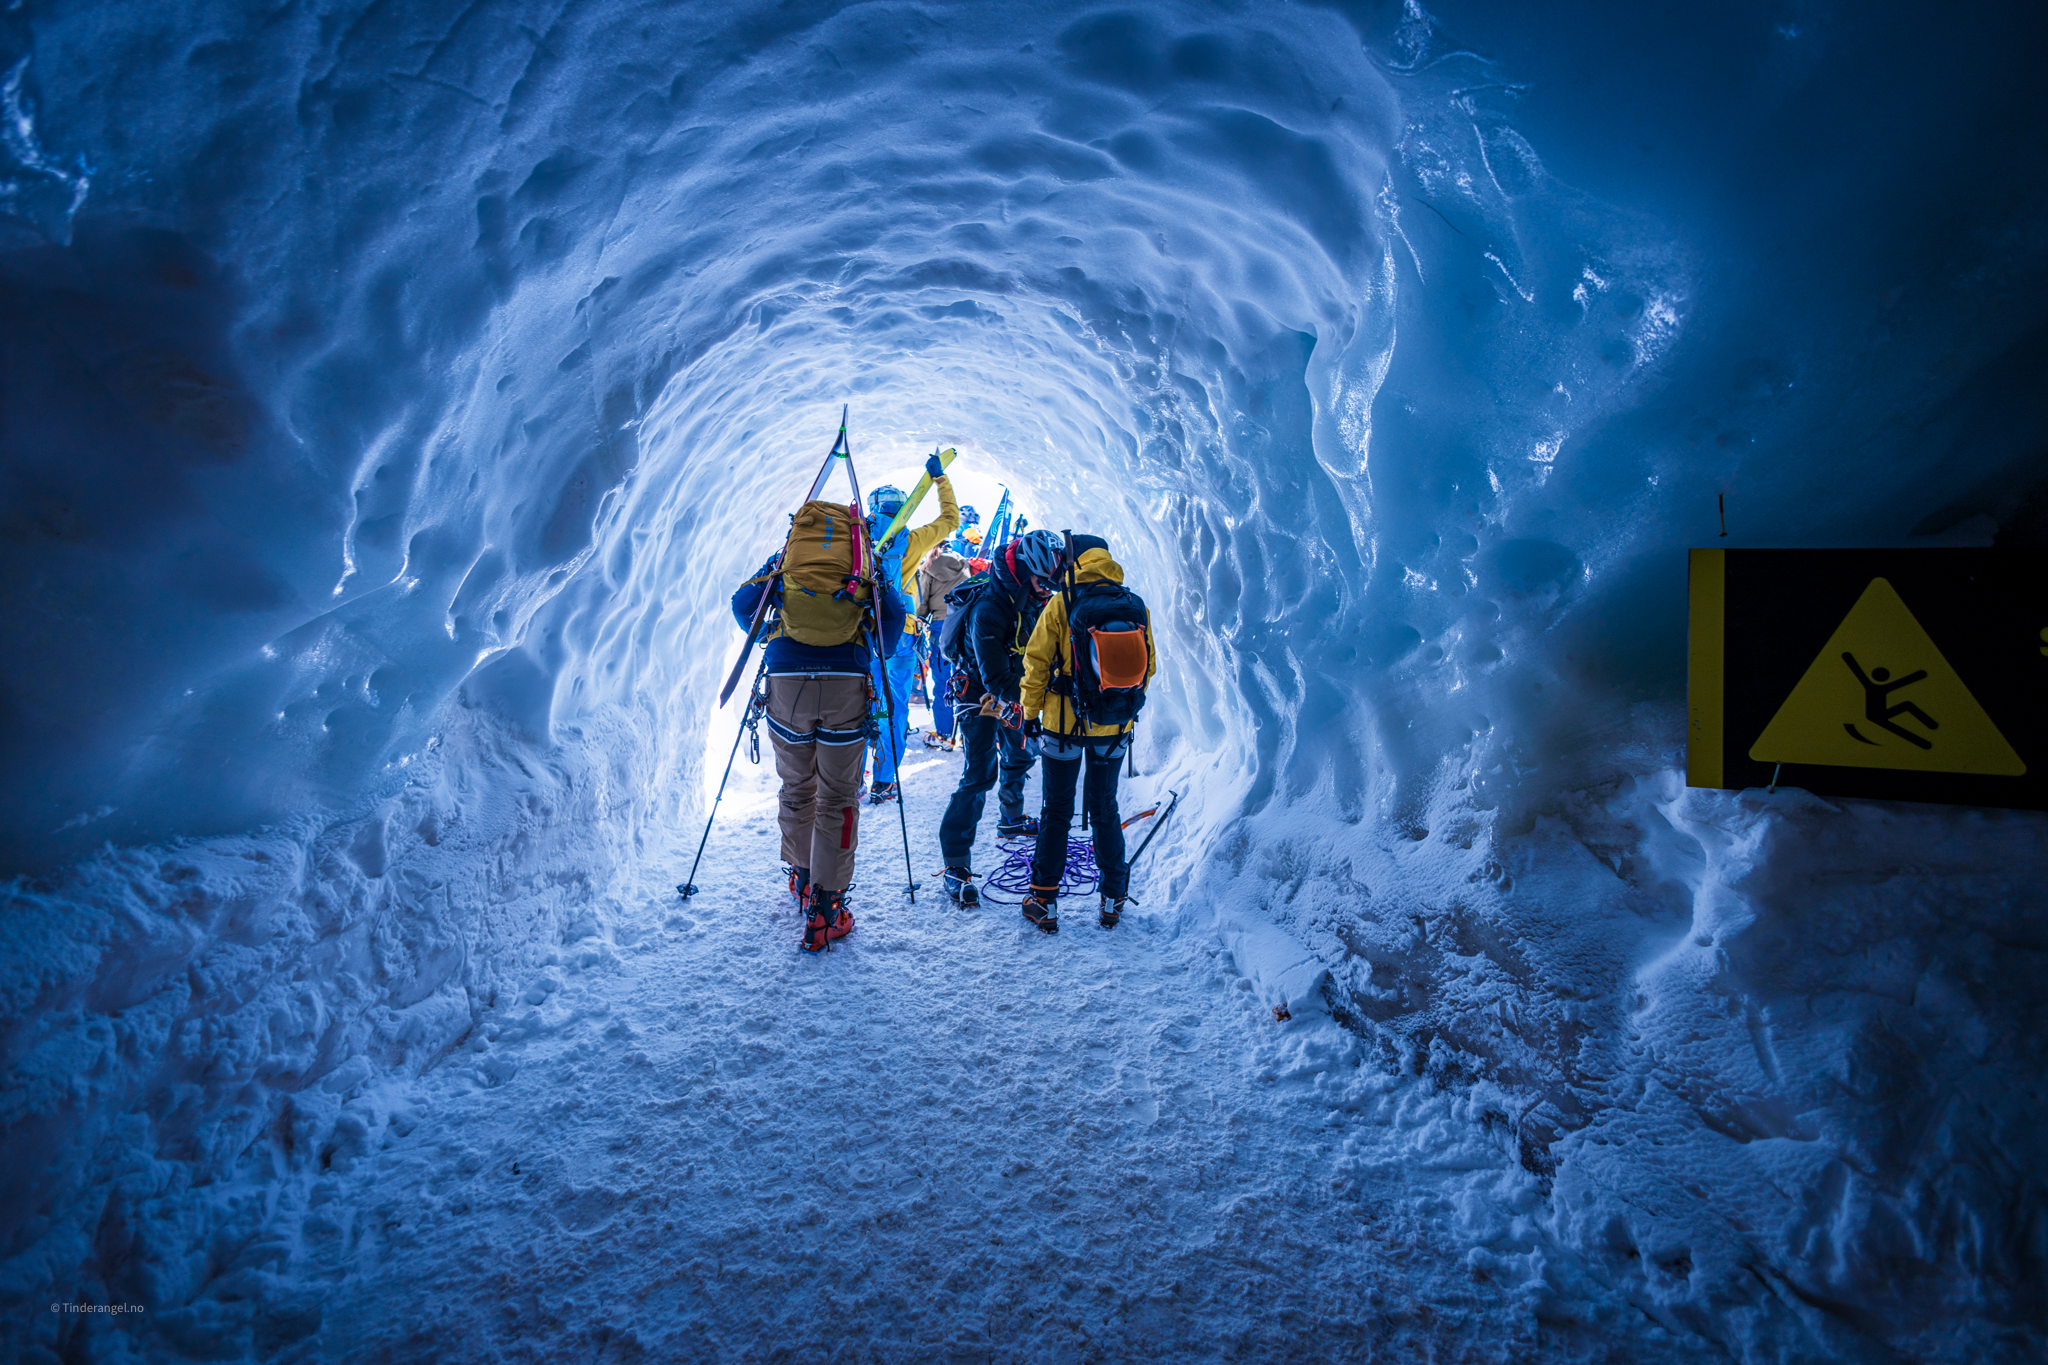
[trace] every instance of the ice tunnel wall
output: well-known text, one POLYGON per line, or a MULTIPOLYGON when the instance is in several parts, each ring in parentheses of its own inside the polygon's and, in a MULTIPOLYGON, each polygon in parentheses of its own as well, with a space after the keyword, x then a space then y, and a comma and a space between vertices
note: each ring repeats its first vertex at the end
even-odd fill
POLYGON ((710 699, 736 641, 723 598, 763 556, 848 402, 863 469, 905 468, 935 441, 1006 477, 1039 523, 1105 533, 1158 613, 1166 670, 1143 729, 1142 767, 1190 796, 1152 882, 1197 927, 1281 926, 1324 973, 1306 1000, 1374 1041, 1382 1065, 1474 1089, 1519 1165, 1549 1193, 1548 1236, 1630 1282, 1649 1312, 1713 1335, 1720 1303, 1837 1349, 1907 1339, 1962 1311, 1993 1335, 2039 1325, 2036 1071, 2039 999, 2001 954, 2040 951, 2038 818, 1688 794, 1680 783, 1683 547, 1713 539, 1724 494, 1733 545, 2026 541, 2041 519, 2043 218, 2039 108, 2006 15, 1757 6, 1650 21, 1614 5, 1525 20, 1468 6, 666 6, 160 7, 20 5, 0 19, 8 132, 0 172, 7 670, 0 710, 9 943, 9 1282, 26 1292, 83 1264, 190 1293, 177 1246, 253 1236, 262 1216, 236 1183, 284 1180, 370 1140, 381 1079, 442 1061, 532 960, 648 933, 648 912, 611 894, 617 867, 665 853, 700 816, 710 699))

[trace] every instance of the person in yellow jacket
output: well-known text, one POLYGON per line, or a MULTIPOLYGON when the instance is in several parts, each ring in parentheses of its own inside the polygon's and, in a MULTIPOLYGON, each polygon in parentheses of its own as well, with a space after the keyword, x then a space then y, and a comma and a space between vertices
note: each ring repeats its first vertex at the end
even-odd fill
MULTIPOLYGON (((909 695, 918 665, 914 636, 906 631, 893 658, 876 661, 873 682, 878 700, 886 688, 888 705, 874 706, 875 731, 870 798, 871 805, 899 797, 899 765, 907 738, 909 695)), ((941 459, 935 454, 926 461, 926 470, 939 497, 940 515, 922 527, 900 529, 887 544, 875 546, 879 576, 908 616, 913 609, 914 572, 927 553, 952 534, 959 522, 959 505, 941 459)), ((886 485, 870 493, 870 533, 879 536, 901 509, 907 495, 892 485, 886 485)))
MULTIPOLYGON (((1095 860, 1101 875, 1100 927, 1116 926, 1127 900, 1129 871, 1116 798, 1122 758, 1129 747, 1134 720, 1099 723, 1094 715, 1076 714, 1077 683, 1069 614, 1092 597, 1112 596, 1122 603, 1120 629, 1102 637, 1104 653, 1089 666, 1102 686, 1121 683, 1125 694, 1142 691, 1158 668, 1149 614, 1135 594, 1115 591, 1125 577, 1100 536, 1073 536, 1074 576, 1046 605, 1026 646, 1020 710, 1024 732, 1041 757, 1043 808, 1032 864, 1031 889, 1022 913, 1046 933, 1057 931, 1057 895, 1065 866, 1077 784, 1086 768, 1083 796, 1095 837, 1095 860)), ((1099 690, 1095 695, 1098 715, 1114 709, 1099 690)))

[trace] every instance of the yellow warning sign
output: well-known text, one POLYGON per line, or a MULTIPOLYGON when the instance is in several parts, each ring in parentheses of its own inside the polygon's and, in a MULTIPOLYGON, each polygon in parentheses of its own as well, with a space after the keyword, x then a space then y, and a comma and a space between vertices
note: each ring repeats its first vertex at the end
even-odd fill
POLYGON ((1874 577, 1749 751, 1750 759, 1765 762, 2010 776, 2023 775, 2027 768, 1888 581, 1874 577))

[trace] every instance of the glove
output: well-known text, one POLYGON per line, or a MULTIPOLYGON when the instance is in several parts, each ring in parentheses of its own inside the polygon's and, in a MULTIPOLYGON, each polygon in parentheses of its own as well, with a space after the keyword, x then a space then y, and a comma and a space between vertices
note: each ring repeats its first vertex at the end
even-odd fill
POLYGON ((1022 732, 1026 740, 1033 741, 1037 740, 1043 733, 1043 727, 1041 721, 1035 717, 1023 721, 1022 732))
POLYGON ((945 467, 938 455, 934 454, 928 457, 925 462, 925 471, 934 482, 947 476, 945 467))

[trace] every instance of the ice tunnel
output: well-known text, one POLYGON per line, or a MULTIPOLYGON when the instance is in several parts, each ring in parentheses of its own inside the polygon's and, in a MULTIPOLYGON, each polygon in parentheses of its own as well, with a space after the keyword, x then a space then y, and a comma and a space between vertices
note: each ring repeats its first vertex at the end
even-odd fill
POLYGON ((2039 546, 2048 534, 2048 56, 2034 9, 1750 0, 1714 7, 1396 3, 293 2, 15 0, 0 16, 0 785, 5 1087, 0 1339, 17 1361, 970 1359, 2022 1361, 2048 1350, 2046 820, 2032 812, 1686 787, 1686 552, 1689 547, 2039 546), (1117 932, 1039 936, 1004 907, 949 908, 927 878, 957 755, 919 756, 898 807, 864 815, 855 936, 820 960, 801 957, 773 840, 773 771, 740 764, 691 901, 676 898, 736 728, 715 695, 740 641, 726 597, 771 552, 845 405, 863 480, 902 479, 938 444, 1045 525, 1103 535, 1152 609, 1162 666, 1138 732, 1125 809, 1177 796, 1117 932))

